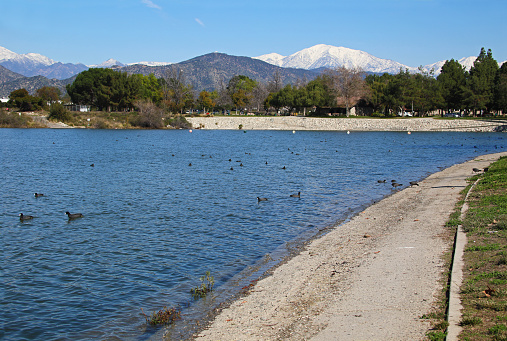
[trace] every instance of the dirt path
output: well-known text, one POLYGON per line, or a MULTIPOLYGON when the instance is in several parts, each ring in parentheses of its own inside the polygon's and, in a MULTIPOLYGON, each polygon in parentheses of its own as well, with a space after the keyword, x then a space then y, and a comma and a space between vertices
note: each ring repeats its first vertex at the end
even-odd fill
POLYGON ((370 207, 345 224, 337 227, 324 236, 313 241, 298 255, 276 269, 272 275, 258 282, 249 295, 235 302, 216 317, 209 329, 203 331, 195 338, 204 340, 422 340, 429 328, 429 323, 419 317, 431 310, 437 292, 441 291, 440 276, 444 270, 442 256, 452 245, 444 226, 459 197, 459 192, 467 186, 466 179, 473 174, 472 168, 484 168, 505 153, 482 156, 463 164, 453 166, 430 176, 418 185, 400 191, 370 207))
POLYGON ((27 115, 31 116, 34 121, 49 128, 72 128, 66 124, 62 122, 52 122, 47 119, 46 116, 44 116, 34 112, 28 112, 27 115))

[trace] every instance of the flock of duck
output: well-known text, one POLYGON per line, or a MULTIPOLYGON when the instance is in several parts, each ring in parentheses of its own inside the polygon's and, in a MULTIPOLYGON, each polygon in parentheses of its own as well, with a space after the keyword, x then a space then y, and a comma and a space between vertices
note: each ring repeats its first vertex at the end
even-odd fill
MULTIPOLYGON (((475 173, 484 172, 487 172, 488 171, 488 167, 487 167, 483 169, 474 168, 471 170, 475 173)), ((393 188, 394 189, 395 189, 403 185, 399 183, 395 180, 391 180, 391 184, 393 188)), ((409 184, 410 187, 415 186, 419 186, 419 183, 416 181, 410 181, 409 184)), ((386 183, 387 180, 377 180, 378 183, 386 183)))
MULTIPOLYGON (((391 186, 395 189, 401 186, 403 186, 403 184, 397 182, 397 180, 391 180, 391 186)), ((415 186, 419 186, 419 183, 416 181, 409 181, 410 187, 415 186)), ((378 183, 386 183, 387 180, 377 180, 378 183)))
MULTIPOLYGON (((301 192, 296 193, 298 194, 292 194, 288 197, 296 198, 300 198, 301 194, 301 192)), ((268 201, 268 198, 262 197, 257 197, 258 202, 267 201, 268 201)))
MULTIPOLYGON (((64 213, 68 216, 69 221, 70 220, 71 220, 83 217, 83 214, 81 213, 71 213, 68 211, 64 213)), ((28 215, 26 215, 22 213, 19 214, 20 221, 24 222, 22 221, 30 220, 34 219, 34 216, 28 215)), ((35 198, 43 197, 45 195, 42 193, 34 193, 35 198)))

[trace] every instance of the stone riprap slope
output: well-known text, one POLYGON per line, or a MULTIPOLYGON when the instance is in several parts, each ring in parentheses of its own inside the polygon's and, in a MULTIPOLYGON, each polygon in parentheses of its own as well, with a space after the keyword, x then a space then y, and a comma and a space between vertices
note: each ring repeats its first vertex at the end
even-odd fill
POLYGON ((186 119, 192 124, 193 128, 235 130, 233 129, 256 130, 317 130, 340 131, 461 131, 484 132, 504 131, 507 130, 507 122, 498 121, 468 120, 441 120, 430 118, 371 119, 361 118, 323 118, 301 117, 286 116, 266 117, 221 117, 191 117, 186 119))

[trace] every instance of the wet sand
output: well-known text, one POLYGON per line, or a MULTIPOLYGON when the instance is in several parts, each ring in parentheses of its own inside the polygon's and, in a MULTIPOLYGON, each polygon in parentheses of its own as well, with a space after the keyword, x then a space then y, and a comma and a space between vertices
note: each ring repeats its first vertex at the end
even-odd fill
POLYGON ((406 188, 369 207, 346 223, 335 227, 328 233, 310 243, 297 255, 275 269, 271 275, 259 281, 247 295, 234 302, 214 318, 209 327, 194 337, 199 340, 423 340, 430 327, 429 322, 419 318, 430 311, 436 302, 436 294, 442 290, 441 275, 446 270, 442 256, 452 248, 452 239, 445 225, 460 197, 460 193, 467 185, 467 178, 473 175, 472 168, 483 168, 507 153, 497 153, 478 157, 474 160, 448 168, 430 176, 415 186, 406 188))

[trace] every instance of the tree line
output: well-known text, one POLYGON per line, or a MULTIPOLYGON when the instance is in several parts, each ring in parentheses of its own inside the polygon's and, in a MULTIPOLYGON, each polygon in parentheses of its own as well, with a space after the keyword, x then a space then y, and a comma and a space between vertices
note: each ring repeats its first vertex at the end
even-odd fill
MULTIPOLYGON (((471 115, 503 112, 507 111, 507 62, 500 67, 490 51, 483 48, 469 71, 457 61, 453 59, 446 61, 437 77, 421 68, 416 74, 403 69, 397 74, 366 74, 361 70, 342 67, 327 70, 311 81, 303 79, 293 84, 283 85, 280 74, 276 71, 269 82, 261 83, 243 75, 234 76, 227 82, 222 79, 215 90, 195 92, 193 88, 186 80, 184 73, 175 66, 169 68, 164 77, 157 78, 153 75, 131 74, 110 69, 95 68, 81 72, 66 89, 70 100, 75 104, 91 105, 95 109, 101 111, 146 111, 153 107, 175 114, 200 110, 204 112, 227 111, 287 114, 300 113, 311 115, 320 115, 331 112, 349 115, 353 106, 361 107, 363 114, 378 116, 392 116, 408 110, 422 117, 438 109, 444 112, 460 112, 471 115)), ((31 96, 23 89, 14 91, 10 96, 11 104, 23 110, 36 110, 60 99, 60 94, 57 88, 45 87, 38 90, 35 96, 31 96)))

